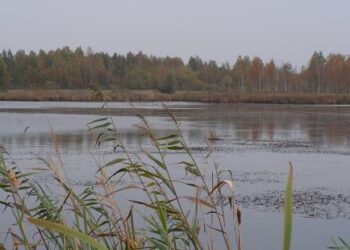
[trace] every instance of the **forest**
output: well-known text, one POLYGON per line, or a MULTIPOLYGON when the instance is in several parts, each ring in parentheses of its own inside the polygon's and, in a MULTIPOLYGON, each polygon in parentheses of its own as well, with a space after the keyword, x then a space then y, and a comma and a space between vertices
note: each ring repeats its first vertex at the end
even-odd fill
POLYGON ((146 55, 141 52, 136 54, 130 52, 125 55, 94 52, 90 47, 85 51, 80 47, 73 50, 67 46, 60 49, 47 51, 41 50, 37 52, 31 51, 27 53, 21 49, 14 53, 10 50, 3 50, 0 56, 0 91, 15 89, 47 90, 58 89, 86 89, 91 86, 95 86, 103 90, 119 90, 123 89, 136 90, 156 90, 162 93, 172 93, 178 90, 189 91, 193 90, 218 91, 242 94, 251 93, 281 94, 285 93, 328 94, 350 94, 350 56, 338 54, 331 54, 324 56, 322 52, 314 52, 308 63, 299 69, 289 63, 278 65, 272 60, 265 62, 258 57, 239 56, 232 64, 226 63, 219 65, 214 60, 204 61, 198 56, 190 57, 187 63, 178 57, 158 57, 146 55))

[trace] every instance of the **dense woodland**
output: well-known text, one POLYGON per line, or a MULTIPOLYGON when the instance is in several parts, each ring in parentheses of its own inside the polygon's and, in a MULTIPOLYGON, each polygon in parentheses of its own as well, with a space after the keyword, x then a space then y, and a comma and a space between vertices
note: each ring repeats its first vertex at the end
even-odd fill
POLYGON ((72 51, 68 46, 63 48, 46 52, 41 50, 37 53, 32 51, 28 53, 22 50, 15 52, 4 50, 0 55, 0 89, 4 91, 8 89, 85 89, 92 85, 104 89, 130 89, 139 90, 154 89, 164 93, 171 93, 177 90, 198 90, 231 91, 235 93, 350 93, 350 57, 338 54, 331 54, 325 57, 321 52, 314 52, 307 65, 298 70, 289 63, 276 65, 273 60, 266 62, 257 57, 252 58, 239 56, 232 65, 226 63, 220 66, 214 61, 204 61, 198 57, 191 57, 186 64, 181 58, 173 57, 160 57, 148 56, 140 52, 136 54, 130 53, 126 55, 115 54, 111 55, 99 52, 95 53, 89 48, 84 52, 80 47, 72 51))

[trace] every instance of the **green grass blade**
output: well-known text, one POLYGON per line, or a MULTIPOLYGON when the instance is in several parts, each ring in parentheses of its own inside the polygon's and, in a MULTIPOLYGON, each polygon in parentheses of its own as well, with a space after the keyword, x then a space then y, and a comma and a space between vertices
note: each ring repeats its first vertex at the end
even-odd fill
POLYGON ((333 246, 328 247, 328 249, 345 250, 350 250, 350 246, 342 239, 343 238, 337 237, 337 239, 331 238, 331 239, 333 246))
POLYGON ((343 244, 346 249, 350 249, 350 247, 342 238, 338 237, 339 241, 343 244))
POLYGON ((293 164, 289 163, 290 167, 285 191, 284 212, 284 233, 283 246, 283 250, 289 250, 290 248, 291 243, 292 227, 292 216, 293 210, 292 205, 293 207, 292 196, 292 188, 293 170, 292 165, 293 164))
POLYGON ((28 218, 29 222, 37 226, 41 227, 61 233, 67 236, 75 238, 99 250, 107 250, 107 248, 94 239, 85 234, 80 232, 76 230, 60 224, 48 221, 45 220, 32 218, 30 218, 32 217, 28 218))

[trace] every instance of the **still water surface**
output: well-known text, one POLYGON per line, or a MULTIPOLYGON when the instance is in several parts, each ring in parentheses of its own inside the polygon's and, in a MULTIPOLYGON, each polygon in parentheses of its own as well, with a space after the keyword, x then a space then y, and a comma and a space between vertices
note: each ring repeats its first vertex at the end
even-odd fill
MULTIPOLYGON (((328 106, 240 104, 233 105, 174 102, 167 104, 179 121, 186 141, 206 172, 210 173, 212 164, 205 160, 208 150, 208 135, 214 132, 219 139, 212 143, 213 151, 211 159, 223 169, 230 169, 233 173, 237 198, 243 213, 242 225, 244 249, 280 249, 282 236, 282 209, 283 191, 287 174, 289 160, 294 166, 294 192, 295 212, 292 249, 326 249, 332 236, 341 236, 350 242, 350 106, 328 106)), ((94 137, 88 132, 86 124, 91 121, 107 114, 112 116, 124 141, 131 152, 136 154, 140 153, 140 146, 149 147, 149 142, 135 126, 140 121, 134 115, 139 112, 145 116, 159 135, 165 135, 175 130, 170 118, 159 103, 109 103, 107 111, 101 111, 102 103, 48 102, 0 102, 0 145, 4 146, 22 170, 38 167, 43 163, 37 157, 51 157, 55 155, 55 148, 52 142, 52 131, 57 135, 61 149, 60 155, 67 173, 74 185, 84 186, 95 182, 96 162, 104 162, 112 156, 112 149, 108 145, 97 149, 94 146, 94 137)), ((183 156, 178 153, 169 155, 170 161, 177 162, 183 156)), ((175 169, 173 173, 179 179, 184 178, 184 171, 175 169)), ((47 179, 43 178, 39 181, 45 184, 47 179)))

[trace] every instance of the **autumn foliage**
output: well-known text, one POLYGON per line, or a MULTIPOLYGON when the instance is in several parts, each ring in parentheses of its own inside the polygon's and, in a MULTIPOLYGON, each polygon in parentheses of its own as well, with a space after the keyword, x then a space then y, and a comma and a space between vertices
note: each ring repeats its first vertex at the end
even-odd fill
POLYGON ((136 54, 130 53, 126 55, 115 54, 111 55, 100 52, 94 52, 88 48, 86 52, 79 48, 72 50, 68 47, 46 52, 41 50, 37 53, 32 51, 28 53, 20 50, 15 53, 4 50, 0 56, 0 90, 13 89, 87 89, 91 84, 101 89, 120 90, 156 90, 160 92, 169 94, 175 91, 190 91, 199 90, 214 93, 219 92, 229 94, 276 94, 350 94, 350 57, 338 54, 331 54, 326 57, 320 52, 315 52, 309 61, 308 65, 298 69, 289 63, 278 65, 272 60, 264 62, 258 57, 251 58, 239 56, 232 65, 226 63, 219 66, 214 60, 204 61, 198 57, 191 57, 186 65, 180 57, 160 57, 148 56, 140 52, 136 54))

